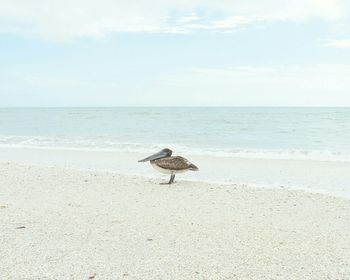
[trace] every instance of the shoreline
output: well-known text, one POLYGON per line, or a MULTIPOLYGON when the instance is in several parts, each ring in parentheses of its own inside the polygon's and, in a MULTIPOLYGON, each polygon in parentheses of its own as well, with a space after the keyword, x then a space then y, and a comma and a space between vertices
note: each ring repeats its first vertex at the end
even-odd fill
MULTIPOLYGON (((0 144, 0 149, 22 149, 43 150, 62 151, 108 153, 128 153, 145 154, 151 150, 160 150, 166 147, 170 147, 180 153, 192 156, 198 156, 220 158, 253 159, 264 160, 306 161, 313 162, 321 162, 350 163, 350 159, 347 153, 340 155, 340 152, 324 150, 313 150, 307 151, 295 149, 286 150, 282 149, 273 150, 271 149, 260 149, 238 148, 233 150, 214 148, 194 148, 169 144, 153 144, 155 145, 139 143, 116 143, 116 145, 126 146, 129 145, 129 148, 116 148, 85 146, 80 147, 79 145, 73 146, 48 146, 37 144, 39 145, 13 144, 0 144), (145 146, 141 148, 140 146, 145 146)), ((109 146, 104 143, 99 145, 109 146)), ((17 136, 8 136, 12 138, 17 136)))
MULTIPOLYGON (((53 164, 37 163, 32 163, 16 161, 6 161, 0 160, 0 165, 12 165, 26 167, 30 166, 40 168, 55 168, 79 172, 92 172, 104 174, 108 174, 114 176, 136 177, 140 179, 148 180, 152 180, 160 184, 169 182, 168 176, 160 173, 147 174, 137 173, 124 173, 117 170, 87 167, 71 166, 62 166, 53 164)), ((252 183, 241 182, 237 183, 224 181, 197 180, 194 178, 181 178, 183 174, 180 174, 180 176, 177 176, 175 181, 182 181, 180 182, 191 184, 191 183, 198 184, 214 185, 231 186, 237 187, 238 186, 248 188, 256 189, 275 190, 279 190, 294 191, 301 192, 306 194, 328 196, 337 199, 348 201, 350 201, 350 197, 346 197, 330 192, 320 189, 306 189, 302 187, 294 186, 285 186, 280 184, 276 185, 250 184, 252 183)))
POLYGON ((0 274, 7 279, 29 279, 38 278, 65 279, 87 279, 95 274, 95 279, 313 279, 348 279, 350 272, 350 201, 326 195, 286 189, 267 189, 235 184, 220 184, 186 181, 181 178, 173 185, 159 185, 161 179, 119 174, 113 172, 9 163, 0 163, 0 219, 3 226, 0 230, 0 243, 4 245, 0 251, 0 274))
MULTIPOLYGON (((205 156, 186 156, 189 160, 199 166, 200 171, 180 174, 179 179, 215 183, 244 184, 278 189, 282 186, 291 189, 301 189, 310 192, 322 193, 350 199, 350 162, 336 162, 272 159, 225 158, 205 156)), ((147 164, 138 163, 139 158, 145 158, 148 154, 125 152, 77 151, 61 149, 63 150, 23 148, 0 148, 0 161, 18 162, 28 164, 36 164, 47 166, 67 167, 117 172, 121 174, 137 175, 161 179, 163 175, 160 174, 147 164)))

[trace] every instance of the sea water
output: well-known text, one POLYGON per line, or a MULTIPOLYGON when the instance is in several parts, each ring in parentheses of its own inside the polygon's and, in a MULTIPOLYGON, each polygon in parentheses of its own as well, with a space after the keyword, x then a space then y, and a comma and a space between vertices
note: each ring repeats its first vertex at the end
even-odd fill
POLYGON ((350 161, 350 108, 231 108, 226 107, 216 108, 194 108, 188 107, 182 108, 172 107, 168 108, 151 107, 147 108, 0 108, 0 147, 27 147, 114 151, 121 151, 147 153, 155 152, 164 147, 168 147, 181 153, 195 155, 209 155, 226 157, 316 160, 323 161, 350 161))

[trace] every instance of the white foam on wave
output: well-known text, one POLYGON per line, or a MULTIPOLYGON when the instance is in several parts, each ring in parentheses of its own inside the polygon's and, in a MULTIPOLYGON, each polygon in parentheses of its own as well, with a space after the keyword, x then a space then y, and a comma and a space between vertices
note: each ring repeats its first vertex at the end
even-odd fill
POLYGON ((275 159, 298 160, 333 161, 346 162, 350 162, 350 153, 324 150, 320 151, 316 151, 295 149, 261 149, 239 148, 214 148, 194 147, 169 143, 136 143, 118 142, 114 140, 98 138, 92 139, 73 139, 52 137, 32 136, 0 136, 0 147, 7 148, 27 148, 50 149, 80 150, 83 151, 108 151, 123 152, 148 153, 159 150, 165 147, 171 148, 178 154, 199 155, 203 155, 219 157, 245 158, 256 159, 275 159))

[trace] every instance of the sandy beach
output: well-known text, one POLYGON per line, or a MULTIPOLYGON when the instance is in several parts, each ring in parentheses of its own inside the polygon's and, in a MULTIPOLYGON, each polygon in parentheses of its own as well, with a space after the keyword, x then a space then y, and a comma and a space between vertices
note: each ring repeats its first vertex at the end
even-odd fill
POLYGON ((0 274, 2 279, 303 279, 350 279, 350 200, 295 190, 254 188, 247 185, 215 184, 185 181, 179 177, 174 185, 159 185, 161 178, 151 178, 98 171, 3 162, 0 166, 0 218, 1 222, 0 237, 0 274))
POLYGON ((76 1, 0 0, 0 280, 350 280, 350 0, 263 1, 213 0, 122 1, 104 0, 76 1))

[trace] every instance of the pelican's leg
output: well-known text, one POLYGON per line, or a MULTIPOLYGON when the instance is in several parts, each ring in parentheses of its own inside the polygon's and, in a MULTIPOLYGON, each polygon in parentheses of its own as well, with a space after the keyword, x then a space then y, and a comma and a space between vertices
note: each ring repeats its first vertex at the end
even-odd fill
POLYGON ((175 174, 172 174, 170 178, 170 180, 168 184, 172 184, 174 182, 175 174))
POLYGON ((174 182, 175 174, 172 174, 170 178, 169 182, 165 183, 161 183, 159 184, 164 185, 169 184, 169 185, 173 183, 174 182))

